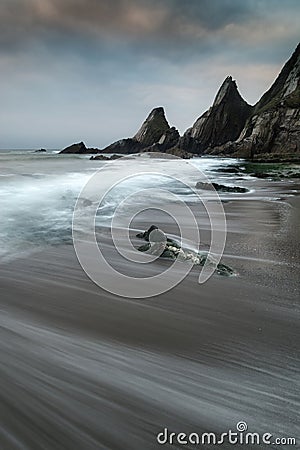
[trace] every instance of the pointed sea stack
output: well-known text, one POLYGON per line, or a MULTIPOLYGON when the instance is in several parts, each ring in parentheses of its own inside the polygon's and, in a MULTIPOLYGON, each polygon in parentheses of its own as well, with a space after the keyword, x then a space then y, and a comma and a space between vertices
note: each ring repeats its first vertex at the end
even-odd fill
POLYGON ((240 136, 236 142, 225 147, 222 152, 226 154, 230 153, 236 156, 244 156, 259 160, 277 159, 282 160, 300 160, 300 48, 299 44, 291 57, 284 66, 279 75, 271 87, 262 97, 255 106, 253 113, 247 122, 240 136))
POLYGON ((221 145, 227 142, 236 140, 240 134, 244 126, 247 119, 251 113, 252 108, 241 96, 238 91, 236 83, 229 75, 224 81, 217 94, 212 107, 199 117, 192 127, 188 129, 180 140, 179 146, 184 149, 192 152, 201 154, 209 150, 213 147, 221 145))
POLYGON ((157 107, 152 110, 135 135, 131 138, 122 139, 114 143, 103 149, 102 153, 117 153, 126 154, 137 153, 143 151, 164 151, 178 142, 179 134, 177 130, 173 127, 171 128, 166 119, 164 109, 163 107, 157 107))
POLYGON ((147 147, 159 142, 161 138, 170 128, 165 116, 164 107, 158 107, 153 109, 136 134, 133 139, 137 140, 143 147, 147 147))

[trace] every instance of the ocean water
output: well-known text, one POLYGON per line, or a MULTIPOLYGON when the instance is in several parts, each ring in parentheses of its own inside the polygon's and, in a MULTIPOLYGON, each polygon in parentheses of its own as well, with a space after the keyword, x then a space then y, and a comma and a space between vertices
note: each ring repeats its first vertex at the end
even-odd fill
MULTIPOLYGON (((173 194, 183 201, 193 202, 200 201, 193 190, 198 180, 206 181, 210 180, 231 185, 244 185, 248 183, 251 192, 253 178, 244 173, 236 174, 223 173, 218 170, 225 166, 238 164, 238 160, 222 158, 194 158, 190 160, 167 160, 144 157, 133 157, 129 159, 106 162, 98 161, 90 161, 88 155, 58 155, 55 150, 44 153, 35 153, 31 150, 25 151, 0 151, 0 209, 1 213, 0 232, 0 260, 5 261, 10 260, 22 254, 38 250, 50 245, 58 245, 72 242, 72 219, 74 207, 78 196, 83 188, 97 170, 102 169, 95 188, 98 196, 105 193, 112 174, 116 174, 119 181, 116 186, 107 193, 100 204, 97 215, 97 226, 108 226, 116 208, 125 199, 133 204, 140 203, 140 207, 157 207, 172 199, 173 194), (139 191, 153 188, 165 190, 149 198, 146 190, 143 194, 139 191), (133 173, 128 178, 127 169, 137 167, 137 176, 133 173), (140 174, 143 168, 151 173, 140 174)), ((89 208, 89 200, 85 205, 89 208)), ((233 198, 239 194, 232 194, 233 198)))

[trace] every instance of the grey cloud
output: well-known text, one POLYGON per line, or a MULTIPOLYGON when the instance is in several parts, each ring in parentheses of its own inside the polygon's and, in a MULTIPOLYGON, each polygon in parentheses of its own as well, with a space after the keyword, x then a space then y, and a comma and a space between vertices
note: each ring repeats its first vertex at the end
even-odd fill
MULTIPOLYGON (((230 24, 242 24, 259 18, 260 14, 264 13, 262 6, 270 1, 261 2, 257 0, 191 0, 187 1, 175 0, 75 0, 2 0, 0 8, 1 44, 2 48, 21 45, 32 39, 44 39, 53 33, 74 34, 83 34, 103 37, 112 35, 134 40, 146 39, 161 40, 175 39, 179 41, 189 39, 203 39, 230 24)), ((286 7, 294 3, 287 0, 286 7)))

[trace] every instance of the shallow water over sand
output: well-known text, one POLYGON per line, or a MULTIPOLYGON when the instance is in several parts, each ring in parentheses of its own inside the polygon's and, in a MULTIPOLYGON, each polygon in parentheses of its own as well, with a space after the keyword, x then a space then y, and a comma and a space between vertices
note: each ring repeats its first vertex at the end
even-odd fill
MULTIPOLYGON (((125 197, 138 189, 154 187, 163 187, 190 201, 195 197, 189 188, 169 178, 177 173, 176 161, 159 161, 147 159, 144 163, 135 158, 125 161, 116 161, 106 164, 100 161, 90 161, 87 156, 47 154, 35 154, 28 151, 20 152, 0 153, 0 207, 2 218, 0 225, 0 260, 8 260, 18 256, 21 252, 31 252, 35 247, 41 249, 48 245, 56 245, 71 242, 71 228, 73 211, 77 197, 83 187, 97 169, 102 168, 106 171, 118 171, 122 178, 122 169, 128 165, 147 168, 152 165, 153 169, 153 174, 146 177, 138 176, 124 182, 107 195, 99 210, 98 219, 98 225, 107 226, 115 208, 125 197)), ((181 162, 181 170, 186 181, 194 186, 201 175, 191 168, 190 163, 181 162), (196 177, 191 181, 190 176, 196 177)), ((201 162, 202 170, 209 175, 214 168, 227 164, 226 160, 215 161, 204 158, 201 162)), ((161 204, 168 198, 160 197, 161 204)), ((102 189, 101 179, 97 191, 102 189)), ((136 197, 131 201, 136 202, 136 197)), ((200 164, 195 160, 195 164, 200 164)))
MULTIPOLYGON (((181 200, 191 202, 200 202, 192 190, 203 174, 209 178, 205 181, 212 180, 225 185, 245 185, 250 191, 242 197, 246 199, 260 198, 274 200, 278 195, 278 189, 275 182, 272 189, 268 188, 265 193, 261 186, 258 193, 255 187, 257 180, 242 171, 236 174, 219 172, 222 167, 239 164, 237 160, 231 160, 224 158, 198 158, 188 161, 180 161, 180 171, 176 160, 159 160, 135 158, 123 161, 114 161, 107 163, 99 161, 90 161, 88 156, 60 155, 54 153, 38 154, 27 151, 19 152, 0 153, 0 208, 1 212, 0 233, 0 261, 10 260, 23 253, 27 254, 36 249, 42 249, 49 245, 57 245, 71 242, 71 231, 73 210, 78 195, 83 187, 97 170, 102 168, 108 177, 111 170, 118 172, 122 178, 122 172, 126 166, 153 168, 153 175, 136 176, 115 187, 105 198, 98 211, 97 226, 109 226, 114 211, 124 198, 139 189, 162 188, 166 190, 164 195, 161 191, 156 199, 151 199, 152 203, 163 204, 170 199, 167 191, 178 196, 181 200), (169 177, 180 176, 189 187, 169 177)), ((132 197, 132 203, 140 202, 141 206, 149 206, 149 201, 140 195, 132 197)), ((239 194, 222 193, 221 197, 224 201, 238 198, 239 194)), ((98 191, 102 189, 100 180, 98 191)))

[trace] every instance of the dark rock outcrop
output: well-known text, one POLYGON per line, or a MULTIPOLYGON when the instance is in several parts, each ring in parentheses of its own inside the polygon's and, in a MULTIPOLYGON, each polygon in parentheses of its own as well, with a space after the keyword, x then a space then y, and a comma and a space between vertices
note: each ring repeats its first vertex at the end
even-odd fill
POLYGON ((102 154, 98 154, 100 155, 92 156, 91 155, 90 160, 102 160, 106 161, 111 160, 115 160, 123 157, 121 156, 123 155, 114 154, 110 156, 106 156, 102 154))
POLYGON ((300 88, 299 84, 300 80, 300 42, 291 57, 286 63, 275 81, 268 91, 264 94, 255 106, 254 111, 254 115, 259 114, 276 106, 297 107, 299 108, 300 98, 300 88))
POLYGON ((47 152, 47 150, 43 148, 40 149, 36 150, 35 149, 35 153, 43 153, 47 152))
POLYGON ((165 153, 168 154, 184 159, 189 159, 193 157, 194 156, 193 154, 182 149, 178 147, 173 147, 171 148, 166 150, 165 153))
POLYGON ((142 151, 163 152, 175 145, 179 139, 179 132, 174 127, 170 127, 166 119, 164 109, 161 107, 157 107, 152 110, 136 134, 131 138, 122 139, 114 143, 103 149, 102 153, 111 153, 132 154, 137 153, 142 151))
POLYGON ((176 156, 185 159, 192 158, 193 154, 188 152, 183 149, 178 147, 177 143, 178 144, 180 137, 178 130, 174 127, 171 127, 162 135, 158 143, 152 145, 143 149, 142 152, 155 152, 164 153, 176 156))
POLYGON ((196 265, 204 266, 205 264, 209 264, 213 265, 215 272, 220 275, 227 276, 232 276, 236 274, 231 267, 221 263, 216 264, 214 260, 209 256, 207 252, 203 252, 189 248, 186 248, 182 246, 176 241, 167 237, 165 233, 153 224, 149 229, 136 235, 139 238, 144 239, 147 243, 138 247, 138 251, 144 252, 156 256, 173 260, 177 259, 181 261, 196 265))
POLYGON ((240 167, 236 166, 229 166, 225 167, 222 167, 218 169, 216 169, 216 172, 226 173, 230 173, 239 174, 241 173, 241 171, 240 167))
POLYGON ((132 138, 126 138, 117 141, 111 144, 102 150, 102 153, 113 153, 128 154, 132 154, 137 153, 141 151, 143 147, 142 146, 139 142, 132 138))
POLYGON ((279 75, 271 87, 262 97, 255 106, 251 115, 237 140, 226 144, 212 150, 212 153, 244 157, 260 160, 299 160, 300 154, 300 43, 292 56, 284 66, 279 75))
POLYGON ((219 146, 228 142, 236 140, 239 136, 252 109, 250 105, 244 101, 238 91, 236 83, 229 75, 223 83, 218 92, 211 108, 204 113, 201 117, 199 117, 192 127, 185 132, 179 143, 180 147, 191 152, 201 154, 205 152, 209 152, 212 147, 219 146))
POLYGON ((60 152, 60 154, 95 154, 100 152, 100 150, 96 148, 87 148, 84 142, 80 142, 71 145, 67 147, 60 152))
POLYGON ((80 154, 87 153, 87 148, 84 143, 85 142, 78 142, 80 143, 75 143, 67 147, 60 152, 60 154, 68 153, 73 154, 80 154))
POLYGON ((161 157, 165 159, 172 159, 173 156, 184 159, 189 159, 193 157, 194 155, 182 149, 177 147, 173 147, 163 152, 154 146, 155 147, 149 147, 141 152, 144 153, 149 153, 150 157, 156 158, 156 157, 160 158, 161 157))
POLYGON ((159 148, 160 146, 160 151, 165 151, 171 148, 176 147, 180 138, 180 135, 178 131, 175 127, 172 127, 165 131, 165 132, 161 137, 158 142, 159 148))
POLYGON ((142 125, 141 127, 133 138, 140 143, 143 147, 147 147, 159 142, 163 135, 171 129, 165 117, 165 113, 163 107, 157 107, 151 111, 149 115, 142 125))
POLYGON ((219 184, 214 182, 210 183, 202 182, 197 182, 195 187, 198 189, 211 190, 215 189, 215 190, 219 192, 236 193, 244 193, 249 192, 247 188, 236 186, 231 186, 219 184))

